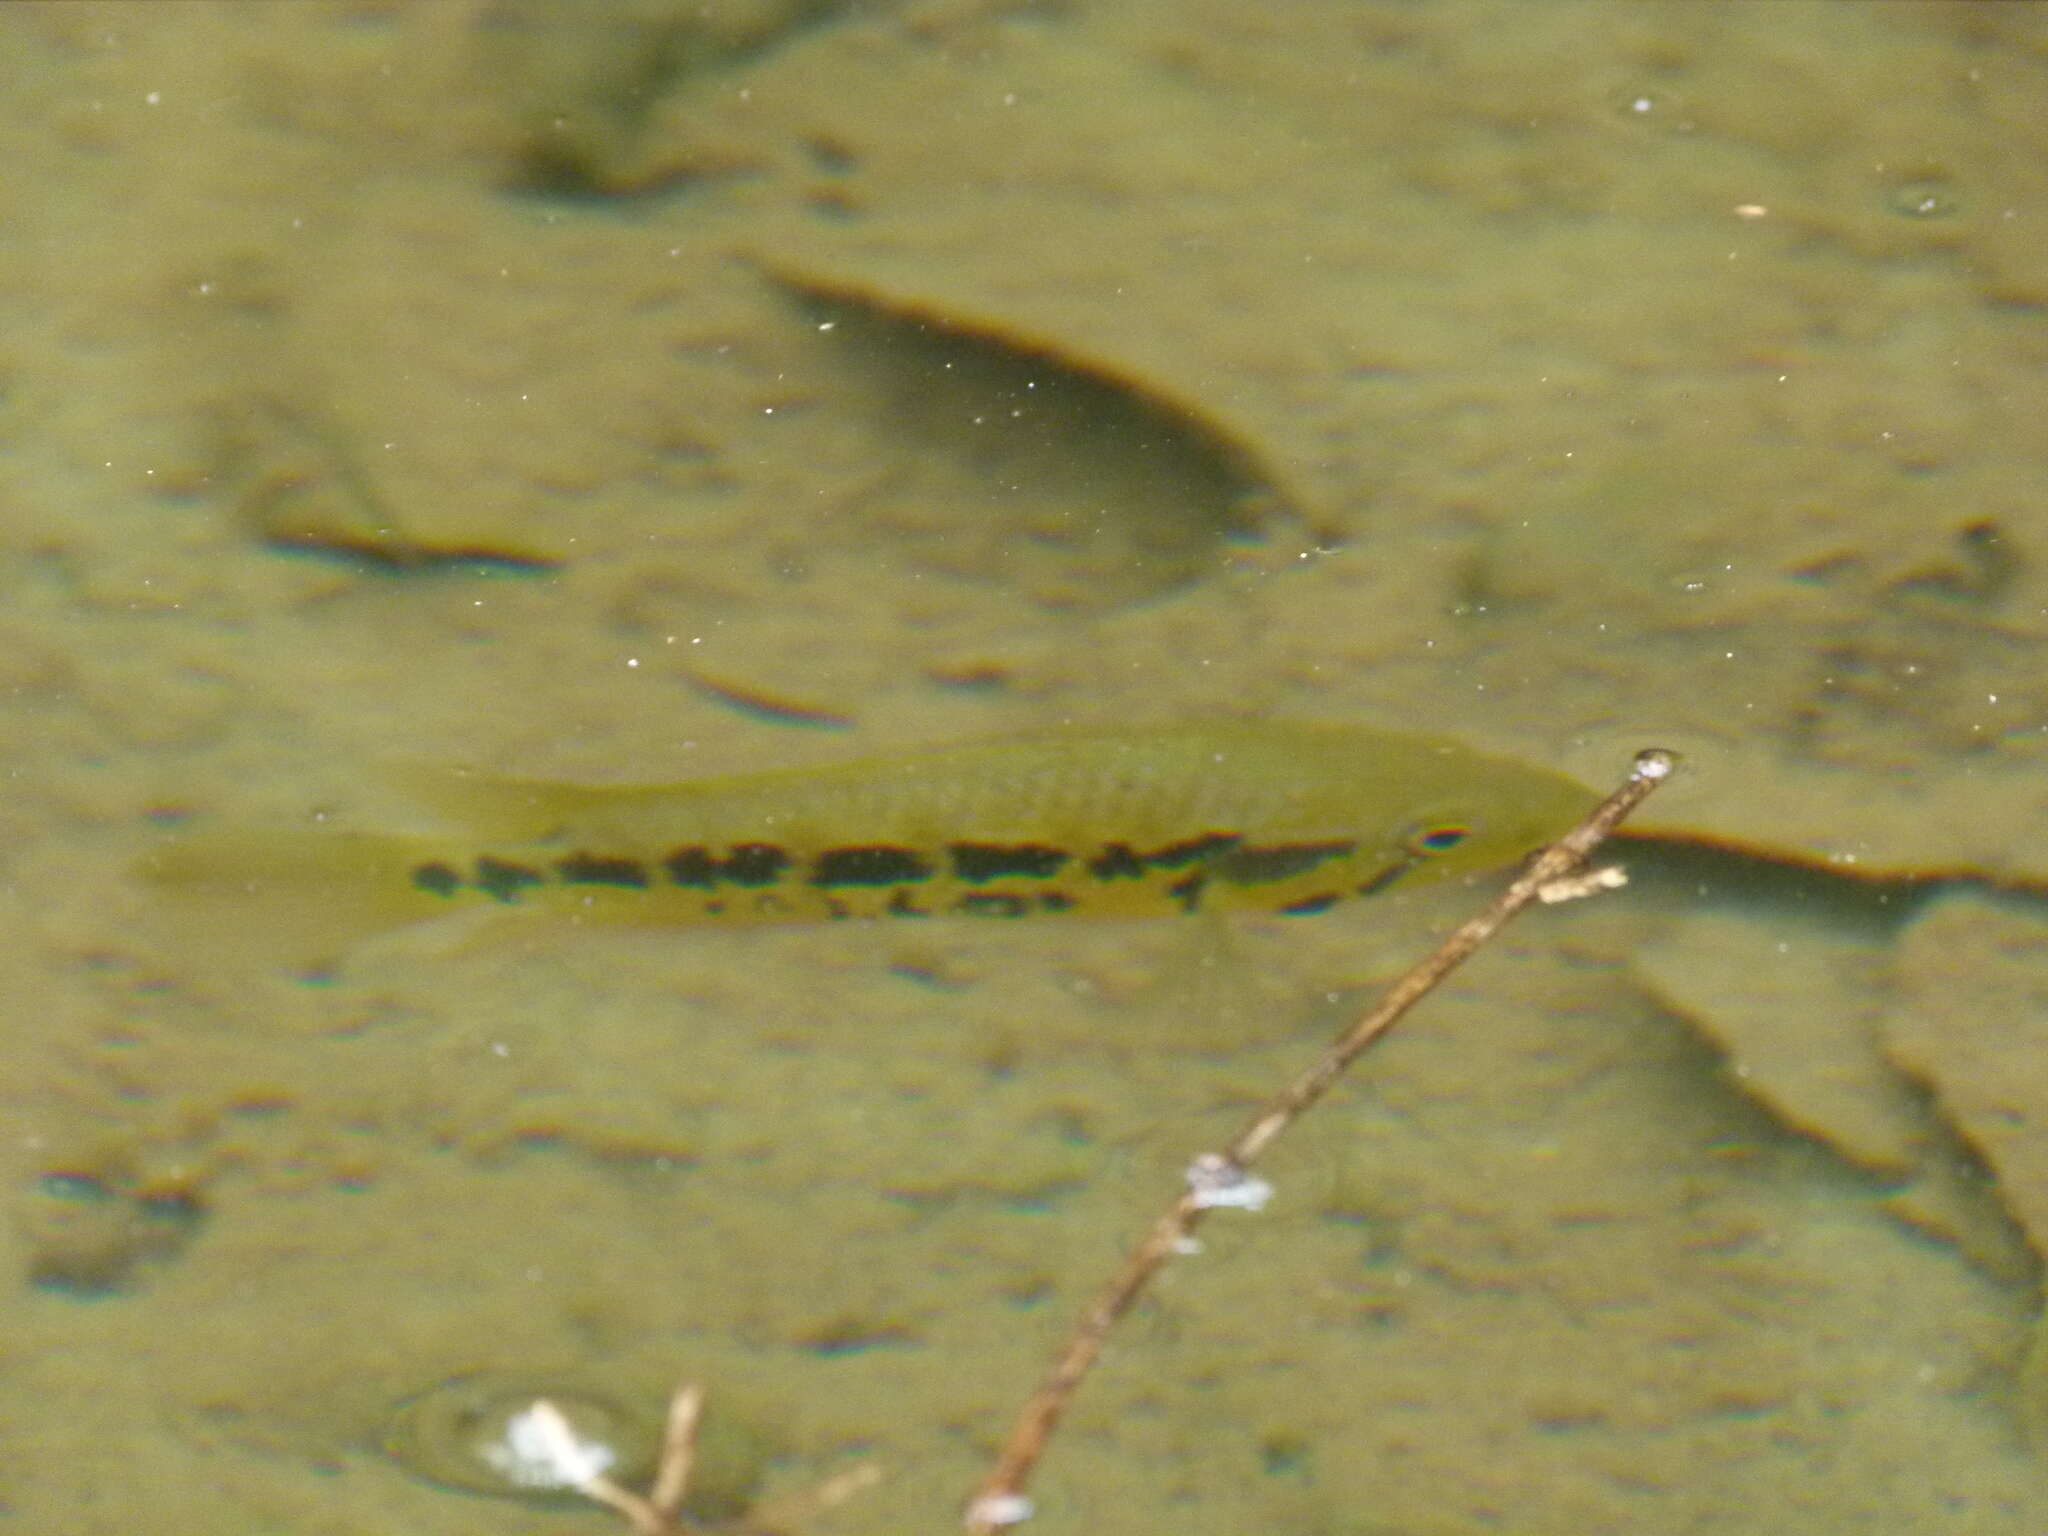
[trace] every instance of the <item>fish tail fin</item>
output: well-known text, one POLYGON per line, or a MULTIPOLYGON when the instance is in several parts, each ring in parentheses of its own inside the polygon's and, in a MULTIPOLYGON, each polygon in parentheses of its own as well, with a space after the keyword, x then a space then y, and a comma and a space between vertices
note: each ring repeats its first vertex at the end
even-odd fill
POLYGON ((168 838, 135 860, 134 872, 153 895, 141 923, 144 937, 166 943, 175 954, 198 956, 203 964, 243 971, 291 972, 304 977, 328 974, 349 951, 371 939, 447 912, 447 901, 415 883, 412 872, 437 854, 430 840, 399 835, 346 832, 200 832, 168 838))

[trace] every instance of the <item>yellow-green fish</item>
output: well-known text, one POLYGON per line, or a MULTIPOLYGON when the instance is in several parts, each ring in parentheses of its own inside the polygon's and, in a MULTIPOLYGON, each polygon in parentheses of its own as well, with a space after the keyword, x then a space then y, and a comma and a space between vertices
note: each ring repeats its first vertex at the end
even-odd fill
POLYGON ((172 839, 142 860, 147 878, 188 896, 226 898, 330 951, 370 931, 466 908, 553 910, 581 920, 692 924, 785 922, 844 918, 1186 913, 1223 908, 1303 915, 1391 887, 1506 864, 1562 831, 1594 804, 1592 792, 1560 775, 1442 741, 1337 724, 1225 723, 1054 734, 943 748, 897 757, 636 787, 454 778, 433 796, 450 829, 440 834, 325 833, 172 839))

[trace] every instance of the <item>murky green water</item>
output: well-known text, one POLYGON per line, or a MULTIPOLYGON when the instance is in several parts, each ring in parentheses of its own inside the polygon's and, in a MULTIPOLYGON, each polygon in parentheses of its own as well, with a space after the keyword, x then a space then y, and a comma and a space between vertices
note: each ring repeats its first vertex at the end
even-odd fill
POLYGON ((1418 892, 1270 922, 854 924, 673 934, 538 923, 491 941, 429 931, 366 947, 322 985, 231 972, 161 941, 127 863, 159 827, 397 826, 419 815, 388 764, 632 781, 837 758, 1063 724, 1304 715, 1446 734, 1605 784, 1650 740, 1681 748, 1690 771, 1654 804, 1630 891, 1531 917, 1420 1011, 1272 1158, 1273 1206, 1220 1217, 1121 1333, 1044 1463, 1035 1531, 2036 1532, 2047 1504, 2039 1365, 2024 1369, 2044 1238, 2043 973, 2041 759, 2048 721, 2041 20, 2031 6, 624 4, 504 4, 14 5, 0 19, 0 699, 5 1097, 0 1503, 23 1530, 555 1532, 605 1517, 458 1475, 499 1401, 545 1390, 643 1436, 679 1377, 710 1389, 708 1516, 876 1464, 884 1480, 806 1530, 948 1529, 1066 1325, 1182 1175, 1477 892, 1418 892))

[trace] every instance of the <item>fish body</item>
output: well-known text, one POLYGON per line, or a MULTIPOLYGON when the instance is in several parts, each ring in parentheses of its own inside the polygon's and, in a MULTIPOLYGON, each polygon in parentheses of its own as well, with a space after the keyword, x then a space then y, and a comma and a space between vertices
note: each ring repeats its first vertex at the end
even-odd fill
POLYGON ((373 929, 466 908, 558 911, 586 921, 741 924, 874 917, 1134 915, 1246 908, 1288 914, 1317 912, 1353 896, 1508 863, 1569 826, 1595 799, 1570 779, 1448 742, 1337 724, 1226 723, 1143 730, 1071 732, 942 748, 905 756, 652 785, 594 786, 465 777, 447 780, 433 796, 450 830, 421 836, 339 832, 301 835, 269 848, 251 839, 174 841, 145 859, 145 873, 162 887, 243 898, 281 914, 306 903, 357 905, 361 921, 341 928, 373 929))

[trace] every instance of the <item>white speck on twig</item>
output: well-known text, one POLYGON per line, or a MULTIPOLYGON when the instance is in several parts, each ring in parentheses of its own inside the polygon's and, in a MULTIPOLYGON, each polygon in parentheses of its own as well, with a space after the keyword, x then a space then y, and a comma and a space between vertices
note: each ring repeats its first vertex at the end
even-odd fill
POLYGON ((1035 1508, 1033 1501, 1027 1496, 1019 1494, 994 1494, 976 1498, 968 1509, 968 1521, 972 1526, 1005 1527, 1021 1523, 1031 1517, 1035 1508))
POLYGON ((1558 878, 1541 885, 1536 892, 1539 902, 1554 904, 1583 898, 1605 891, 1623 888, 1628 882, 1626 871, 1622 866, 1609 865, 1558 878))
POLYGON ((1188 1186, 1197 1209, 1235 1208, 1255 1212, 1262 1210, 1275 1191, 1268 1181, 1250 1174, 1239 1165, 1216 1153, 1205 1153, 1195 1159, 1185 1172, 1188 1186))

